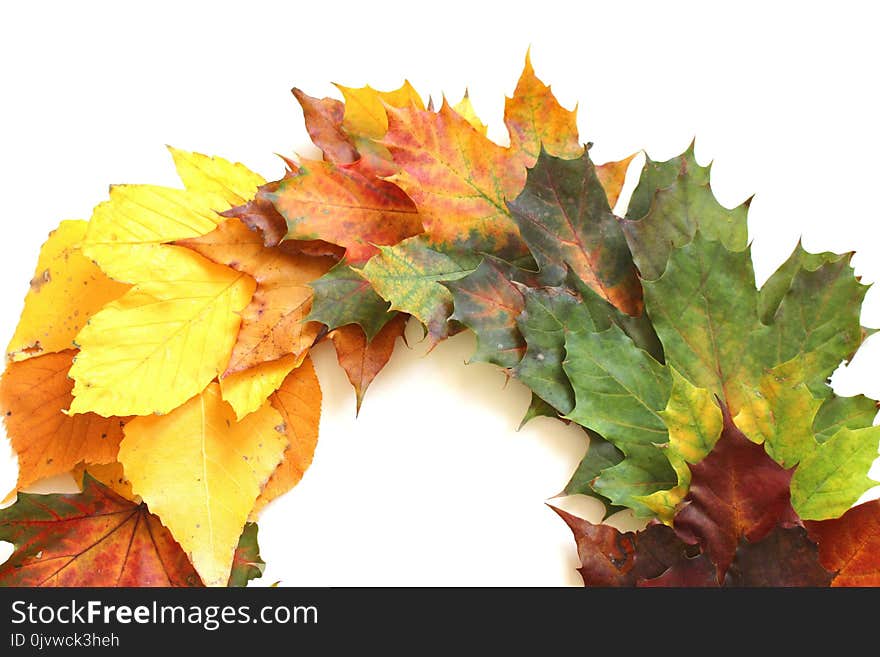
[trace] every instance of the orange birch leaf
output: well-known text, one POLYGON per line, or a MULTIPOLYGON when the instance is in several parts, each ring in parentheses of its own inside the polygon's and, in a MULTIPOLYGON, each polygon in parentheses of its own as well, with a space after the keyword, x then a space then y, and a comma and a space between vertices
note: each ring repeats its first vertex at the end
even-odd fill
POLYGON ((102 417, 93 413, 86 413, 70 416, 64 413, 72 401, 73 380, 67 377, 75 354, 75 349, 47 354, 16 363, 10 363, 0 380, 0 411, 3 415, 7 435, 19 460, 18 490, 25 488, 37 481, 55 475, 68 472, 81 461, 96 463, 111 463, 115 461, 123 432, 122 427, 128 418, 102 417))
POLYGON ((322 392, 311 359, 307 357, 302 364, 288 375, 281 386, 270 398, 271 405, 281 416, 284 422, 284 430, 290 442, 283 459, 269 479, 250 514, 253 521, 268 503, 285 493, 298 484, 311 463, 317 443, 321 408, 322 392))

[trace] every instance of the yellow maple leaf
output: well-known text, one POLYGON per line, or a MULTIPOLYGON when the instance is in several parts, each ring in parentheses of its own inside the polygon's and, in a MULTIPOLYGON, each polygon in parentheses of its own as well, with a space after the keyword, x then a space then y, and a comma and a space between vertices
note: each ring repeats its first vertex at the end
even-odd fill
POLYGON ((343 118, 343 127, 353 136, 380 139, 388 129, 388 121, 384 104, 399 108, 407 107, 411 104, 420 109, 424 109, 424 105, 419 95, 407 80, 399 89, 391 91, 378 91, 368 85, 360 88, 354 88, 336 84, 345 99, 345 106, 343 118))
POLYGON ((235 549, 246 521, 263 487, 282 459, 289 440, 283 432, 284 419, 269 403, 237 423, 232 407, 222 400, 219 385, 212 384, 169 415, 135 418, 126 426, 124 438, 120 446, 119 457, 134 492, 142 497, 152 512, 157 514, 188 555, 204 583, 209 586, 226 586, 235 549))
POLYGON ((488 126, 481 121, 470 99, 467 89, 461 101, 454 105, 453 109, 473 127, 485 137, 488 131, 488 126))
POLYGON ((35 273, 24 303, 24 309, 15 332, 7 348, 7 358, 12 361, 19 361, 35 356, 71 349, 76 335, 88 319, 108 302, 121 296, 129 288, 104 275, 98 267, 81 253, 79 244, 85 235, 88 223, 81 220, 62 221, 41 248, 35 273))

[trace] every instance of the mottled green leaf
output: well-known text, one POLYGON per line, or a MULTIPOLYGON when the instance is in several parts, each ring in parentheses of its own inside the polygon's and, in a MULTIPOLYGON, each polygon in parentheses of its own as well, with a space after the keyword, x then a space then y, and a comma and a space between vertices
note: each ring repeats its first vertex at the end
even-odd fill
POLYGON ((391 309, 411 314, 424 324, 432 341, 436 342, 448 336, 448 320, 453 310, 453 298, 451 292, 440 283, 464 278, 478 266, 480 258, 472 253, 453 252, 444 253, 429 247, 423 237, 418 236, 403 241, 396 245, 379 247, 380 252, 366 263, 362 270, 358 270, 380 296, 391 303, 391 309))
POLYGON ((763 360, 760 351, 753 348, 760 338, 761 325, 757 318, 756 291, 749 249, 738 252, 729 251, 721 242, 708 240, 698 232, 691 243, 671 253, 666 271, 657 281, 644 281, 646 308, 664 347, 666 361, 694 385, 718 395, 736 415, 751 393, 751 384, 761 378, 763 360))
POLYGON ((565 355, 565 326, 575 326, 592 321, 589 314, 576 296, 564 288, 523 289, 526 310, 517 318, 517 325, 526 342, 526 352, 514 371, 515 376, 541 398, 562 414, 567 414, 574 406, 574 392, 562 366, 565 355))
POLYGON ((877 483, 868 478, 867 474, 878 454, 878 441, 880 437, 880 426, 852 430, 847 428, 839 429, 830 439, 816 445, 811 454, 802 459, 791 480, 791 503, 802 520, 821 520, 839 517, 851 507, 865 491, 877 483))
POLYGON ((770 289, 766 294, 762 288, 759 305, 762 317, 770 317, 773 326, 772 361, 780 363, 799 356, 803 361, 805 379, 812 390, 820 392, 826 381, 843 360, 850 359, 863 340, 864 333, 860 323, 860 308, 868 287, 859 283, 850 264, 851 254, 836 255, 828 253, 808 254, 798 245, 795 252, 781 268, 783 273, 768 281, 770 289), (777 288, 787 279, 793 259, 799 265, 790 277, 789 285, 772 314, 773 302, 778 295, 777 288))
POLYGON ((666 457, 656 445, 668 442, 667 430, 659 412, 666 407, 671 391, 671 379, 667 369, 634 344, 616 325, 600 332, 567 329, 565 333, 566 356, 563 366, 575 392, 575 406, 566 417, 597 432, 621 450, 626 458, 615 466, 602 472, 593 484, 596 490, 618 504, 629 506, 642 516, 651 512, 635 498, 675 485, 677 478, 666 457))
POLYGON ((518 429, 522 429, 527 423, 536 418, 540 417, 559 418, 559 414, 557 410, 550 405, 533 392, 532 392, 529 406, 526 411, 520 423, 518 429))
POLYGON ((646 161, 639 184, 632 197, 627 215, 622 224, 634 260, 643 278, 650 280, 658 279, 665 270, 671 250, 688 244, 698 230, 710 239, 721 241, 731 250, 740 251, 746 247, 748 201, 731 210, 720 205, 713 195, 709 182, 709 167, 702 167, 695 160, 692 144, 683 154, 665 162, 646 161))
POLYGON ((378 333, 397 313, 389 311, 389 303, 376 294, 370 283, 355 271, 345 262, 336 265, 324 275, 308 284, 314 291, 312 308, 307 320, 324 323, 330 330, 349 324, 358 324, 364 331, 368 340, 372 340, 378 333))
POLYGON ((813 423, 813 430, 816 440, 821 443, 830 439, 840 428, 858 429, 872 426, 874 420, 877 414, 877 401, 861 395, 850 397, 844 397, 832 396, 825 400, 819 409, 813 423))
POLYGON ((505 368, 514 367, 521 359, 526 347, 524 339, 517 326, 516 320, 525 307, 523 295, 513 282, 527 272, 517 272, 513 267, 495 259, 484 258, 478 267, 466 276, 455 281, 443 283, 451 291, 454 301, 454 312, 451 318, 470 328, 476 336, 477 346, 470 362, 486 362, 505 368))
POLYGON ((597 294, 628 314, 637 315, 642 309, 641 290, 625 238, 618 222, 610 210, 606 196, 587 152, 577 159, 567 160, 553 157, 542 151, 534 168, 530 169, 524 189, 508 206, 523 238, 539 266, 545 283, 553 285, 563 282, 569 268, 597 294))
POLYGON ((626 507, 614 505, 610 499, 596 492, 593 488, 593 481, 605 470, 620 463, 624 458, 624 454, 611 443, 592 431, 586 429, 589 436, 589 446, 586 454, 579 464, 563 491, 564 495, 582 494, 597 499, 605 505, 605 516, 610 515, 626 507))

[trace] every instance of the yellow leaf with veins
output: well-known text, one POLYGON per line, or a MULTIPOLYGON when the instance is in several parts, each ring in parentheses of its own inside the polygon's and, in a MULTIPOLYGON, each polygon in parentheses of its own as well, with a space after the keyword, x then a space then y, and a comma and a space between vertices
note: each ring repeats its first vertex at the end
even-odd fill
POLYGON ((167 415, 136 418, 126 425, 125 436, 120 447, 119 459, 134 490, 161 519, 185 551, 205 584, 209 586, 225 586, 228 580, 236 547, 243 528, 258 496, 281 460, 289 441, 283 432, 284 422, 280 414, 268 404, 237 423, 232 407, 222 400, 219 385, 212 384, 201 393, 167 415))
POLYGON ((201 391, 226 368, 238 332, 241 312, 250 301, 256 284, 250 276, 214 263, 182 246, 155 246, 132 252, 129 269, 138 274, 135 287, 94 315, 75 340, 81 349, 69 373, 75 382, 70 413, 93 411, 104 416, 166 414, 201 391), (153 257, 139 262, 135 256, 152 253, 153 257))

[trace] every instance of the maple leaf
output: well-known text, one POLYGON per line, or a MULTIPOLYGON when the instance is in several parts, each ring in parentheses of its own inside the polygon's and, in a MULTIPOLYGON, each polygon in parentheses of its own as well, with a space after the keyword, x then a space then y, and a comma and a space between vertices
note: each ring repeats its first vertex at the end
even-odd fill
POLYGON ((62 412, 71 404, 73 381, 67 376, 75 355, 74 349, 46 354, 8 365, 0 380, 0 407, 7 435, 19 461, 19 472, 16 489, 21 490, 42 479, 69 471, 81 461, 99 464, 114 462, 122 436, 122 427, 128 418, 112 417, 107 418, 91 413, 70 416, 62 412))
POLYGON ((642 531, 624 533, 606 525, 597 525, 554 508, 570 528, 576 540, 581 565, 579 569, 585 586, 656 587, 780 586, 785 587, 808 586, 828 586, 835 574, 821 565, 816 544, 810 540, 802 527, 786 528, 774 527, 760 540, 752 542, 743 538, 737 544, 732 565, 723 579, 717 579, 714 565, 706 555, 681 540, 670 527, 653 523, 642 531))
POLYGON ((296 175, 282 179, 272 191, 261 190, 259 197, 268 200, 286 220, 288 231, 285 239, 308 240, 320 240, 340 245, 346 249, 345 260, 351 264, 362 264, 377 252, 377 246, 394 244, 423 231, 418 212, 410 199, 396 186, 387 181, 365 175, 354 168, 327 162, 303 161, 296 175))
POLYGON ((611 161, 600 165, 596 165, 595 169, 597 177, 606 194, 609 207, 613 209, 616 205, 622 191, 629 166, 636 155, 635 153, 619 161, 611 161))
POLYGON ((658 577, 675 564, 689 557, 693 550, 676 536, 672 529, 663 525, 649 525, 644 531, 623 533, 610 526, 594 524, 551 506, 554 511, 563 519, 572 531, 576 539, 581 566, 579 570, 586 586, 633 586, 643 581, 658 577))
POLYGON ((344 370, 356 394, 356 413, 359 413, 362 401, 367 389, 377 375, 389 361, 398 337, 403 337, 408 316, 399 314, 370 339, 358 325, 348 325, 334 330, 329 335, 334 344, 339 364, 344 370))
POLYGON ((608 204, 608 200, 587 152, 576 160, 551 157, 543 150, 534 167, 529 170, 526 184, 520 194, 507 204, 522 236, 539 266, 546 284, 560 284, 569 269, 600 296, 632 316, 641 312, 641 289, 625 237, 608 204))
POLYGON ((813 446, 812 451, 801 460, 794 474, 791 484, 792 505, 802 519, 817 520, 839 517, 857 501, 861 495, 876 483, 868 477, 867 473, 878 456, 878 443, 880 439, 880 426, 855 429, 841 428, 829 439, 813 446))
POLYGON ((241 327, 224 376, 292 354, 298 356, 311 347, 320 331, 320 325, 306 320, 310 309, 312 290, 307 284, 323 275, 334 264, 331 258, 319 258, 302 255, 281 245, 277 247, 265 247, 259 235, 251 231, 237 219, 228 219, 206 236, 177 242, 212 261, 248 275, 257 283, 249 304, 241 313, 241 327))
POLYGON ((284 432, 290 442, 282 459, 265 484, 251 511, 251 520, 255 519, 266 505, 290 490, 299 483, 312 461, 317 444, 321 409, 322 392, 311 359, 307 357, 300 366, 288 374, 280 386, 269 398, 270 405, 280 414, 283 421, 284 432))
POLYGON ((488 126, 482 122, 478 116, 469 96, 467 88, 461 101, 451 107, 474 128, 479 133, 486 136, 488 131, 488 126))
POLYGON ((237 423, 231 407, 223 401, 218 384, 211 384, 202 392, 168 414, 135 418, 127 424, 118 457, 135 492, 158 514, 187 554, 205 584, 209 586, 224 586, 229 576, 235 548, 245 523, 265 483, 281 461, 289 440, 284 435, 283 418, 268 404, 237 423))
POLYGON ((503 257, 524 256, 525 250, 518 237, 518 232, 504 201, 517 195, 525 180, 525 167, 504 148, 495 144, 479 132, 444 101, 438 113, 411 107, 401 109, 387 108, 389 128, 382 142, 389 150, 401 172, 388 179, 399 187, 415 202, 430 244, 447 248, 457 248, 490 253, 503 257))
POLYGON ((388 311, 390 304, 376 293, 369 281, 357 272, 347 263, 340 262, 324 275, 308 284, 315 291, 309 319, 324 324, 331 330, 348 325, 358 325, 371 341, 398 313, 388 311))
POLYGON ((831 585, 836 587, 867 586, 880 586, 880 523, 880 501, 874 500, 851 508, 839 518, 820 521, 809 521, 804 524, 810 536, 818 545, 820 561, 827 570, 837 573, 831 585))
POLYGON ((17 328, 7 347, 7 360, 18 361, 42 354, 58 352, 73 348, 75 336, 90 317, 107 303, 120 297, 129 287, 109 279, 87 258, 82 255, 79 245, 85 235, 88 224, 83 220, 62 221, 42 246, 34 275, 31 281, 17 328))
POLYGON ((691 483, 685 503, 674 519, 674 529, 686 542, 699 543, 717 568, 718 582, 723 581, 742 537, 753 543, 759 541, 778 526, 794 526, 799 521, 791 506, 789 488, 792 472, 781 467, 767 455, 763 447, 748 440, 732 423, 729 413, 725 412, 723 429, 720 437, 711 452, 697 464, 690 465, 691 483))
POLYGON ((519 79, 512 97, 505 99, 504 120, 510 135, 511 149, 520 155, 525 166, 530 167, 539 159, 539 153, 543 150, 558 157, 567 159, 576 158, 583 152, 583 146, 579 143, 576 116, 576 110, 570 111, 563 108, 552 93, 550 87, 541 82, 535 75, 529 53, 527 52, 523 71, 519 79))
POLYGON ((743 541, 737 549, 735 558, 724 585, 744 587, 825 587, 831 583, 835 574, 825 569, 820 562, 816 544, 809 540, 803 527, 783 528, 777 527, 759 542, 743 541))
POLYGON ((16 549, 8 560, 0 566, 0 585, 9 586, 198 586, 201 582, 182 549, 157 517, 149 512, 144 504, 131 503, 86 475, 82 493, 42 495, 20 494, 16 503, 0 511, 0 539, 13 543, 16 549))
POLYGON ((732 251, 742 251, 746 245, 748 201, 732 211, 722 207, 714 197, 709 183, 710 167, 702 167, 696 161, 692 143, 683 154, 664 162, 656 162, 647 157, 638 185, 633 194, 622 227, 625 233, 636 264, 643 278, 650 280, 656 279, 663 273, 671 251, 691 242, 697 230, 710 239, 720 241, 732 251))
POLYGON ((424 324, 432 341, 436 342, 446 337, 449 332, 447 321, 453 310, 453 296, 441 283, 463 278, 478 266, 480 257, 468 252, 441 252, 430 247, 423 236, 416 236, 391 247, 386 246, 380 247, 380 253, 369 261, 359 272, 373 287, 380 296, 391 303, 390 309, 411 314, 424 324))
POLYGON ((671 392, 671 379, 667 370, 644 351, 635 348, 630 338, 616 325, 602 331, 567 329, 565 335, 566 358, 563 367, 571 382, 575 395, 575 407, 565 416, 594 430, 621 450, 625 457, 621 462, 603 471, 593 483, 594 489, 614 502, 634 508, 637 514, 649 513, 637 498, 674 485, 677 478, 665 455, 655 446, 669 441, 666 426, 659 412, 665 408, 671 392))
POLYGON ((525 352, 525 342, 517 326, 517 319, 525 308, 524 297, 517 285, 534 278, 528 273, 503 262, 485 257, 475 270, 458 280, 444 283, 445 287, 452 292, 454 311, 450 319, 462 323, 474 332, 477 342, 476 351, 469 362, 486 362, 505 368, 511 368, 518 364, 525 352))

